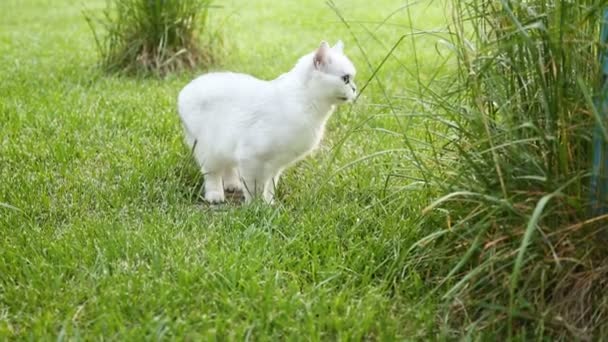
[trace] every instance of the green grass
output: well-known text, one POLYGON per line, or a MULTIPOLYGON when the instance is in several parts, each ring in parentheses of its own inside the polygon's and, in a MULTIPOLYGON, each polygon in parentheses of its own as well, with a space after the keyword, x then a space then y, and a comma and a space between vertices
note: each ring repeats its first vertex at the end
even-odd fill
MULTIPOLYGON (((410 91, 446 72, 440 67, 436 35, 409 36, 412 32, 444 27, 443 5, 428 0, 395 14, 381 27, 378 23, 404 4, 397 1, 334 1, 344 17, 348 19, 362 49, 342 22, 323 1, 226 1, 210 14, 211 25, 221 29, 227 49, 225 60, 217 67, 272 78, 289 69, 300 56, 316 47, 321 39, 346 41, 346 50, 359 68, 358 84, 361 88, 394 44, 402 35, 407 35, 355 106, 342 108, 331 119, 323 146, 314 156, 289 169, 279 189, 280 206, 224 206, 217 210, 207 207, 199 198, 202 179, 183 142, 175 105, 176 94, 196 73, 171 76, 162 80, 106 76, 96 68, 95 42, 81 12, 84 8, 69 1, 8 1, 0 2, 0 247, 0 339, 105 338, 113 339, 218 337, 229 338, 377 339, 431 337, 441 333, 434 297, 424 299, 431 287, 422 280, 431 277, 408 268, 408 250, 423 234, 419 225, 420 210, 429 203, 418 164, 424 161, 410 159, 403 142, 424 154, 428 146, 417 140, 426 137, 425 125, 419 118, 423 109, 410 101, 410 91)), ((87 2, 87 10, 103 10, 104 1, 87 2)))

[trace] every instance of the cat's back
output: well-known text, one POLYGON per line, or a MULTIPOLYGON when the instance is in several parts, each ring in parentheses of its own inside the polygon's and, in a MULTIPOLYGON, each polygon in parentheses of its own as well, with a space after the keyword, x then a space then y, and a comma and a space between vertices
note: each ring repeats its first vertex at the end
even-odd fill
POLYGON ((227 99, 233 101, 237 98, 242 97, 248 97, 255 94, 267 87, 268 82, 261 80, 250 75, 231 72, 213 72, 199 76, 186 85, 179 94, 179 101, 214 100, 227 99))
POLYGON ((190 82, 190 84, 199 86, 211 83, 218 85, 225 83, 229 83, 236 82, 240 83, 244 82, 247 83, 256 84, 265 83, 266 81, 261 80, 253 76, 246 74, 234 72, 225 71, 223 72, 212 72, 201 75, 190 82))
MULTIPOLYGON (((178 112, 188 136, 188 142, 192 144, 193 138, 199 140, 205 137, 214 137, 222 140, 231 141, 230 137, 238 131, 238 127, 263 105, 272 92, 272 87, 269 82, 261 80, 249 75, 230 72, 214 72, 199 76, 186 85, 180 92, 178 96, 178 112)), ((208 140, 207 145, 212 144, 208 140)))

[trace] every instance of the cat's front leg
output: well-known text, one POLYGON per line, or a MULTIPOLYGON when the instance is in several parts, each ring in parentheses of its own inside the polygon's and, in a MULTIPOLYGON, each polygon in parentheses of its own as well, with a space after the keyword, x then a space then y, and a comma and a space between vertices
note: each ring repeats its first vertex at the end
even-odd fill
POLYGON ((266 186, 264 190, 263 195, 264 202, 271 205, 275 203, 274 196, 274 187, 271 183, 273 182, 269 181, 266 186))
POLYGON ((243 190, 245 197, 245 202, 249 203, 253 201, 253 199, 262 195, 265 201, 266 201, 265 191, 267 187, 267 184, 272 174, 265 165, 253 160, 248 160, 240 163, 239 170, 243 183, 243 190))
POLYGON ((244 188, 243 192, 245 197, 245 203, 251 203, 254 198, 262 196, 267 203, 264 183, 265 184, 267 183, 260 177, 249 177, 243 176, 243 184, 244 188))
POLYGON ((275 197, 276 191, 281 174, 283 170, 282 169, 277 172, 276 173, 267 183, 264 190, 263 197, 266 203, 273 204, 275 203, 275 197))

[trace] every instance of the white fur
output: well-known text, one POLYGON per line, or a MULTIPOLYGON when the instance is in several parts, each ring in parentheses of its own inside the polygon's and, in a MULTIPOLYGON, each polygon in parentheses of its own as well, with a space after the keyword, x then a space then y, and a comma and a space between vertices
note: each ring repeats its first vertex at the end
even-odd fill
POLYGON ((325 124, 337 104, 353 100, 357 93, 353 81, 346 83, 342 77, 348 75, 354 79, 355 67, 343 53, 343 44, 339 41, 332 49, 324 41, 317 50, 301 58, 292 70, 271 81, 260 80, 249 75, 226 72, 205 74, 197 78, 184 87, 178 97, 178 111, 183 124, 187 143, 190 148, 194 147, 194 155, 205 175, 205 199, 210 203, 224 202, 224 190, 243 190, 247 202, 260 193, 266 202, 271 203, 274 199, 274 190, 285 167, 306 156, 318 145, 323 136, 325 124))

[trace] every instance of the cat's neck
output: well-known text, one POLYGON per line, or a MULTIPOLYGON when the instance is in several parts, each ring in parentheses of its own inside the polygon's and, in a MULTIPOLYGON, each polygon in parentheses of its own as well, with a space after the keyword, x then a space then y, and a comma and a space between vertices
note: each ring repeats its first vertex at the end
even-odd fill
POLYGON ((295 66, 289 71, 273 81, 281 92, 285 92, 285 96, 296 99, 306 106, 313 110, 318 118, 323 120, 333 112, 334 105, 330 97, 320 89, 316 87, 312 78, 313 66, 312 55, 308 55, 301 58, 295 66))

